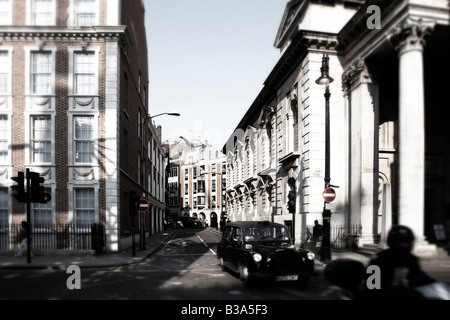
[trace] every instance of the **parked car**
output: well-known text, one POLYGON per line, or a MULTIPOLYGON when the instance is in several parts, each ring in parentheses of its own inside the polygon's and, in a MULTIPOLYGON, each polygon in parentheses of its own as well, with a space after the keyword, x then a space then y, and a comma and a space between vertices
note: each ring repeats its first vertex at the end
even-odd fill
POLYGON ((303 249, 296 249, 289 234, 289 230, 285 225, 266 221, 241 221, 239 222, 232 222, 224 226, 222 236, 217 248, 217 258, 220 259, 220 265, 224 271, 228 269, 237 273, 244 284, 248 284, 259 278, 277 281, 296 281, 302 284, 306 284, 312 276, 317 276, 314 267, 315 254, 309 250, 303 249))
POLYGON ((183 225, 187 228, 202 228, 202 222, 198 219, 194 217, 180 217, 179 219, 182 221, 183 225))

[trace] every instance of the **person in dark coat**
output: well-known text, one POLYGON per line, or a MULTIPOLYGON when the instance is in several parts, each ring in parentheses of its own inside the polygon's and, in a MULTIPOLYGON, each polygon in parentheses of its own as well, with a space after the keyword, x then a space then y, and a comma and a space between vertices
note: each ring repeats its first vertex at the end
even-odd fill
POLYGON ((319 224, 318 220, 315 220, 314 223, 312 239, 313 240, 317 242, 318 242, 322 241, 323 237, 323 226, 320 224, 319 224))
POLYGON ((427 285, 436 281, 432 277, 428 276, 421 268, 418 258, 412 252, 415 237, 412 231, 409 227, 401 225, 394 225, 388 233, 387 243, 389 248, 378 253, 370 260, 369 265, 378 266, 380 271, 380 289, 367 289, 364 293, 364 298, 369 299, 398 300, 423 299, 414 288, 427 285))
POLYGON ((23 251, 26 251, 27 249, 27 238, 28 234, 27 229, 27 225, 26 221, 22 221, 19 236, 21 243, 19 250, 15 256, 18 257, 22 255, 23 251))

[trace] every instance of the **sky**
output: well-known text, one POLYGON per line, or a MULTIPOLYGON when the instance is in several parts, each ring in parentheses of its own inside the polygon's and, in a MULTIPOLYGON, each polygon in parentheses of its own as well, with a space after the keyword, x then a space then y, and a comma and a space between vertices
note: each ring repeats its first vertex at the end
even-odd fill
POLYGON ((280 51, 273 46, 278 29, 288 0, 144 0, 146 15, 146 32, 149 57, 149 111, 151 116, 172 111, 179 112, 180 116, 161 115, 153 119, 156 125, 162 125, 162 140, 172 142, 179 141, 180 135, 195 143, 207 141, 209 145, 223 146, 263 87, 264 82, 280 57, 280 51))

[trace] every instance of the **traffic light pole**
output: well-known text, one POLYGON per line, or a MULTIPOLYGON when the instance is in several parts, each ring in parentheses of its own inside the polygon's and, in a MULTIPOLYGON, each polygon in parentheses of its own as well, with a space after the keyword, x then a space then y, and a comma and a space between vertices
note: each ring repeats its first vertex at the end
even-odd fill
POLYGON ((31 185, 30 181, 31 177, 30 170, 26 168, 26 180, 27 192, 26 196, 27 202, 26 200, 27 208, 27 262, 31 264, 31 185))

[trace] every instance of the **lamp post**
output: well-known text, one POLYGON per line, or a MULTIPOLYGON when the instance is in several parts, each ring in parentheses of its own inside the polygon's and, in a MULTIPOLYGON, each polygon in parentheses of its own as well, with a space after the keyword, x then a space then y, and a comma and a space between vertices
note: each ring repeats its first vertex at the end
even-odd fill
MULTIPOLYGON (((141 120, 142 126, 141 153, 141 167, 143 163, 144 165, 145 160, 144 153, 144 140, 146 129, 145 124, 148 120, 162 115, 179 116, 180 116, 180 113, 171 111, 172 112, 166 112, 154 115, 155 116, 149 116, 141 120)), ((139 211, 140 215, 140 248, 141 250, 145 250, 145 236, 144 223, 144 219, 142 218, 141 211, 139 211)), ((143 181, 145 181, 145 175, 141 181, 140 180, 141 186, 141 191, 140 196, 141 198, 144 193, 144 185, 143 181)), ((135 247, 134 238, 134 218, 132 218, 133 220, 133 225, 132 229, 133 235, 133 253, 134 251, 134 245, 135 247)), ((142 172, 137 173, 140 175, 141 173, 142 172)), ((149 219, 151 218, 149 213, 149 219)))
MULTIPOLYGON (((322 58, 321 75, 315 82, 321 86, 325 86, 325 95, 324 93, 325 101, 325 175, 324 180, 326 189, 330 187, 330 126, 329 103, 330 96, 329 85, 334 80, 329 75, 329 56, 324 54, 322 58)), ((330 233, 330 229, 331 211, 326 200, 324 204, 322 215, 323 221, 323 238, 320 257, 321 256, 321 261, 326 262, 331 260, 330 233)))

